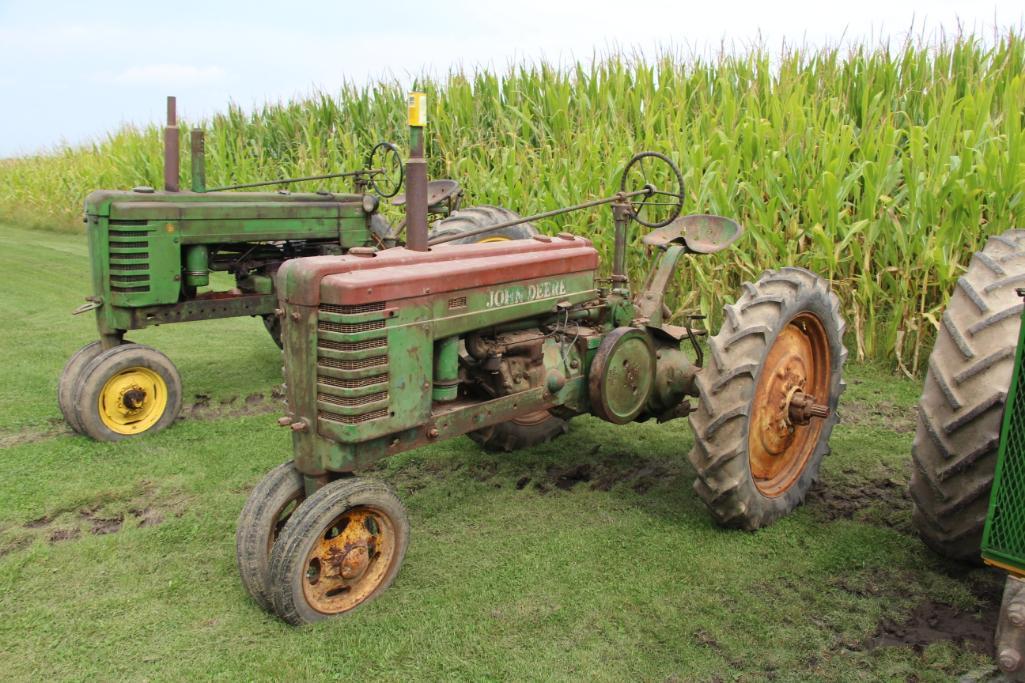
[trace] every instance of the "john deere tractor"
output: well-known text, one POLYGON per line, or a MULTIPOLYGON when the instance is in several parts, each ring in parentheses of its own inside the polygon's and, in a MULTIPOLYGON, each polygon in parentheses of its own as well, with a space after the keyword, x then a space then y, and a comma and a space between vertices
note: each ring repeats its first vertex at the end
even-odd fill
MULTIPOLYGON (((348 172, 257 182, 214 188, 206 187, 203 131, 191 132, 192 182, 189 192, 179 188, 179 139, 174 98, 169 98, 165 140, 164 191, 142 186, 128 191, 103 190, 90 193, 84 204, 91 263, 92 293, 76 313, 94 312, 99 337, 71 356, 59 378, 58 403, 64 417, 73 430, 99 440, 120 440, 158 431, 174 421, 182 403, 182 384, 176 365, 159 350, 127 341, 126 333, 151 326, 238 316, 261 316, 273 340, 280 346, 280 319, 272 314, 278 306, 273 274, 290 258, 344 253, 355 247, 387 247, 401 242, 402 225, 392 226, 379 212, 380 198, 393 197, 392 204, 402 205, 403 168, 397 147, 385 141, 372 147, 362 169, 348 172), (352 193, 317 192, 293 193, 283 189, 290 184, 344 178, 352 181, 352 193), (230 274, 233 284, 216 289, 211 273, 230 274), (260 188, 281 188, 271 192, 251 191, 260 188)), ((455 180, 436 180, 427 187, 428 212, 438 219, 434 232, 447 235, 517 217, 501 207, 475 207, 459 210, 462 192, 455 180)), ((536 233, 531 226, 523 225, 485 237, 489 239, 524 238, 536 233)))
POLYGON ((410 155, 407 165, 407 245, 390 249, 354 248, 344 255, 297 258, 282 264, 276 276, 289 410, 278 422, 292 434, 293 460, 273 469, 252 491, 237 526, 237 559, 243 583, 255 601, 291 624, 304 624, 348 612, 383 592, 399 572, 409 540, 409 520, 402 502, 388 484, 356 474, 375 460, 465 434, 495 449, 530 446, 563 433, 565 420, 588 412, 614 424, 688 417, 696 440, 689 457, 697 473, 693 487, 720 524, 750 530, 773 523, 802 503, 826 453, 843 384, 844 325, 827 281, 794 266, 766 272, 726 307, 724 324, 703 350, 693 318, 674 325, 664 301, 666 289, 686 261, 727 248, 743 233, 740 225, 724 217, 704 215, 680 216, 684 194, 681 173, 666 155, 642 151, 626 163, 617 193, 565 208, 428 238, 423 96, 410 98, 410 155), (536 220, 603 205, 611 206, 614 253, 610 275, 602 276, 598 252, 589 240, 566 232, 523 240, 453 244, 536 220), (626 273, 632 226, 652 228, 641 241, 654 256, 644 285, 632 287, 626 273))

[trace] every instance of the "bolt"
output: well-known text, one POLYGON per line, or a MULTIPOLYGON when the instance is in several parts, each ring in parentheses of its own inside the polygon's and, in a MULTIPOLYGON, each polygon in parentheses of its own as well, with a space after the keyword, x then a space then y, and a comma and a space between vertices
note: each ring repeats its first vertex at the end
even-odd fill
POLYGON ((783 379, 786 375, 786 374, 783 368, 779 368, 776 373, 778 378, 783 379))
POLYGON ((574 369, 578 368, 579 366, 579 362, 577 359, 573 359, 570 363, 570 367, 574 369))
POLYGON ((293 311, 290 316, 293 321, 299 321, 300 319, 300 313, 297 311, 293 311))
POLYGON ((436 428, 431 427, 427 432, 427 434, 428 438, 433 439, 438 438, 439 434, 439 432, 437 428, 436 428))
POLYGON ((1016 627, 1025 627, 1025 602, 1021 601, 1013 601, 1008 608, 1007 613, 1010 623, 1016 627))
POLYGON ((277 419, 277 424, 283 427, 288 426, 293 423, 293 419, 289 416, 284 416, 277 419))
POLYGON ((291 424, 290 427, 293 432, 299 432, 303 431, 307 428, 307 424, 304 420, 300 420, 291 424))
POLYGON ((276 308, 273 312, 274 316, 279 317, 283 317, 284 313, 284 310, 280 308, 276 308))
POLYGON ((998 663, 1001 670, 1007 673, 1011 673, 1016 671, 1021 667, 1022 661, 1022 656, 1020 652, 1013 648, 1005 648, 998 654, 998 663))

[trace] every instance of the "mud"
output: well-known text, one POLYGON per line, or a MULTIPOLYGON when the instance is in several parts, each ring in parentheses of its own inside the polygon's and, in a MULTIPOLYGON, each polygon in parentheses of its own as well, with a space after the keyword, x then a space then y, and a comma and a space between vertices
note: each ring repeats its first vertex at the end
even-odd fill
POLYGON ((846 426, 869 426, 882 427, 890 431, 898 433, 912 433, 916 430, 917 422, 917 406, 903 407, 886 400, 879 400, 878 402, 844 401, 839 405, 840 423, 846 426))
POLYGON ((134 493, 120 497, 103 494, 91 502, 72 508, 52 510, 41 516, 30 520, 13 529, 5 529, 3 534, 5 538, 0 545, 0 557, 26 548, 38 539, 54 544, 78 539, 86 535, 105 535, 119 532, 128 527, 151 527, 162 523, 170 517, 180 517, 188 508, 188 496, 178 491, 158 491, 152 483, 143 481, 134 493))
POLYGON ((542 494, 550 492, 554 489, 565 491, 573 490, 580 484, 591 490, 607 492, 618 486, 624 486, 639 494, 646 494, 661 481, 674 477, 680 473, 671 468, 668 464, 625 454, 618 454, 604 458, 600 462, 578 463, 565 466, 551 465, 546 468, 543 475, 523 476, 516 481, 516 489, 522 489, 532 483, 535 490, 542 494))
POLYGON ((994 646, 994 636, 997 622, 998 606, 981 610, 979 614, 969 611, 964 611, 950 605, 926 599, 917 605, 906 619, 883 619, 879 624, 876 631, 864 644, 865 649, 898 646, 909 646, 919 654, 930 644, 947 641, 960 647, 973 650, 981 654, 992 655, 994 646))
POLYGON ((844 519, 890 528, 905 534, 914 534, 911 522, 911 501, 906 489, 907 483, 896 476, 871 480, 832 480, 826 483, 818 480, 809 491, 804 505, 821 521, 828 522, 844 519))

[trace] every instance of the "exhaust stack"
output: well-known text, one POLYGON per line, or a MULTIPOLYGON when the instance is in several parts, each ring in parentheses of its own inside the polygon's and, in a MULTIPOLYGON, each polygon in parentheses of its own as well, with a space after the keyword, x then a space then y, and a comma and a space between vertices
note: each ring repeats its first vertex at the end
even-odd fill
POLYGON ((164 149, 165 153, 164 164, 164 190, 170 192, 178 192, 180 188, 180 162, 179 137, 176 112, 176 98, 172 96, 167 96, 167 124, 164 130, 164 149))
POLYGON ((408 104, 409 132, 410 132, 409 155, 406 166, 406 201, 405 206, 407 230, 407 239, 406 248, 415 251, 428 251, 427 200, 427 178, 426 161, 424 155, 424 128, 427 122, 426 107, 426 94, 413 92, 409 95, 408 104))

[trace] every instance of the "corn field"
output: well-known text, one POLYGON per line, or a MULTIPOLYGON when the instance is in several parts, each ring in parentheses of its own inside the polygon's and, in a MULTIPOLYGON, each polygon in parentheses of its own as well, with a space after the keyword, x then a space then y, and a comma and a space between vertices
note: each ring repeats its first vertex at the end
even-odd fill
MULTIPOLYGON (((728 252, 687 260, 670 303, 677 318, 700 308, 717 327, 721 305, 767 268, 798 264, 828 277, 841 297, 851 336, 849 344, 860 359, 883 359, 907 374, 921 371, 945 300, 973 254, 990 235, 1025 222, 1025 44, 1013 31, 988 46, 968 35, 926 47, 910 42, 898 48, 759 51, 710 59, 666 54, 654 60, 615 54, 568 70, 541 64, 512 67, 503 73, 455 71, 442 80, 423 79, 416 85, 430 96, 429 152, 431 177, 455 177, 467 190, 468 203, 495 203, 528 214, 614 192, 624 163, 636 151, 650 149, 668 154, 682 169, 686 184, 685 213, 720 213, 742 222, 747 234, 728 252)), ((393 140, 405 147, 405 90, 400 83, 377 83, 245 112, 236 106, 198 125, 207 130, 207 178, 209 186, 354 169, 376 140, 393 140)), ((80 224, 80 202, 91 189, 162 185, 160 129, 127 127, 94 144, 0 163, 0 212, 20 223, 55 228, 80 224)), ((541 222, 544 231, 570 230, 593 238, 608 265, 612 260, 611 211, 603 208, 541 222)), ((646 262, 638 228, 631 237, 630 267, 636 278, 646 262)), ((183 160, 183 187, 188 187, 188 162, 183 160)), ((182 148, 187 149, 187 123, 182 123, 182 148)))

